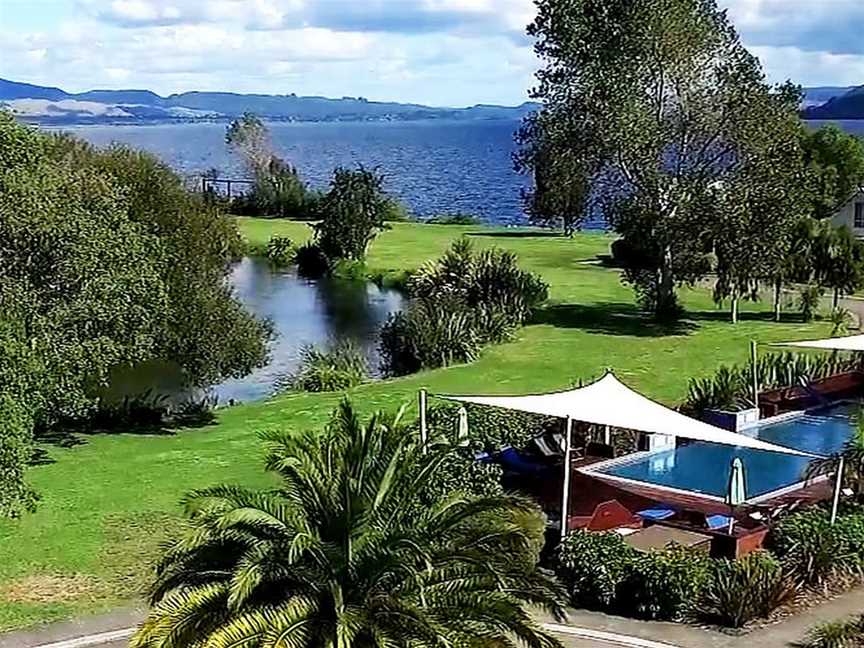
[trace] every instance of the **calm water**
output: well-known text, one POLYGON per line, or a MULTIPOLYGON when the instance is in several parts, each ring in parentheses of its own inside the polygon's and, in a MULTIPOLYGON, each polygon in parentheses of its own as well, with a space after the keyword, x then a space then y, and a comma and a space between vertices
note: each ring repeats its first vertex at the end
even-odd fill
MULTIPOLYGON (((808 458, 749 449, 695 442, 675 449, 656 452, 631 463, 615 465, 600 472, 624 478, 721 497, 725 496, 728 485, 729 468, 733 457, 740 457, 744 463, 748 499, 755 497, 801 481, 809 462, 808 458)), ((762 440, 821 455, 827 455, 840 450, 851 434, 854 423, 850 415, 856 406, 845 404, 831 409, 809 414, 789 421, 760 428, 756 436, 762 440)))
MULTIPOLYGON (((407 204, 413 212, 421 216, 460 212, 476 214, 488 222, 507 224, 523 223, 520 192, 528 180, 514 171, 511 155, 515 149, 513 137, 520 122, 505 120, 466 122, 432 121, 408 122, 306 123, 274 123, 270 125, 276 151, 299 169, 303 177, 314 186, 325 187, 335 166, 377 166, 385 176, 387 189, 407 204)), ((225 123, 138 126, 86 126, 65 128, 97 145, 121 142, 153 152, 183 174, 198 174, 216 167, 224 177, 245 177, 239 160, 227 150, 224 141, 225 123)))
POLYGON ((398 292, 379 289, 373 284, 332 280, 311 281, 298 278, 292 270, 273 270, 262 260, 246 258, 234 268, 229 279, 240 301, 255 314, 271 318, 278 334, 271 347, 271 362, 243 379, 231 380, 213 388, 220 402, 257 400, 270 395, 281 380, 293 373, 297 369, 300 349, 306 344, 324 345, 333 340, 349 339, 355 341, 365 352, 373 374, 377 373, 379 361, 377 350, 378 332, 389 314, 400 309, 403 300, 398 292))

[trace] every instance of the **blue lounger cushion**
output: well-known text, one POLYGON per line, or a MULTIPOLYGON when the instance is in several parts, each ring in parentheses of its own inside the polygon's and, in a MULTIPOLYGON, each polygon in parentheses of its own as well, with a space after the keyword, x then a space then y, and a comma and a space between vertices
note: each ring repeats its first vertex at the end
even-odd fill
POLYGON ((655 508, 651 509, 647 509, 636 512, 636 515, 644 519, 657 520, 665 520, 675 515, 676 511, 671 508, 655 508))

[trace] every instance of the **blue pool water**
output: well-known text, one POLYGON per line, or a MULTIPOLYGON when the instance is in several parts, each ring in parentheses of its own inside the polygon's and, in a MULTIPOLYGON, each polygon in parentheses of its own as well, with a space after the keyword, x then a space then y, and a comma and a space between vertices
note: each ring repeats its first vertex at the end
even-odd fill
MULTIPOLYGON (((801 481, 810 460, 805 457, 713 444, 694 442, 674 449, 665 450, 641 456, 631 462, 611 465, 598 471, 599 473, 720 497, 726 494, 730 463, 735 456, 740 457, 745 466, 747 497, 752 498, 801 481)), ((808 413, 800 417, 783 422, 760 427, 755 435, 762 440, 821 455, 831 454, 841 449, 845 441, 850 437, 853 425, 852 414, 857 405, 846 403, 831 408, 808 413)))

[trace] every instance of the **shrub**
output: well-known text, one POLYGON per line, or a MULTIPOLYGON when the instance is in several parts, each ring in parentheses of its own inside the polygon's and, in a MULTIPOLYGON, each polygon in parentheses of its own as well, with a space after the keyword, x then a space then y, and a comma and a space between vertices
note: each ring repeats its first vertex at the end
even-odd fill
POLYGON ((864 616, 846 620, 823 622, 816 626, 809 632, 803 648, 853 648, 864 644, 864 616))
POLYGON ((738 629, 756 618, 764 618, 794 595, 796 589, 784 573, 781 563, 767 552, 756 552, 737 560, 721 560, 713 561, 710 575, 694 607, 693 614, 699 619, 738 629))
POLYGON ((680 617, 697 597, 709 576, 711 559, 705 554, 678 547, 673 547, 664 551, 639 553, 619 585, 617 595, 617 607, 620 612, 634 617, 656 620, 672 620, 680 617))
POLYGON ((844 574, 858 567, 861 559, 854 549, 862 539, 851 534, 852 525, 831 525, 829 513, 819 508, 810 509, 784 517, 773 530, 769 538, 769 544, 775 554, 780 557, 788 574, 799 584, 809 586, 824 586, 833 577, 844 574))
POLYGON ((358 260, 340 259, 334 263, 331 272, 332 276, 349 281, 361 281, 366 280, 368 275, 366 266, 364 262, 358 260))
MULTIPOLYGON (((763 354, 757 363, 757 378, 761 389, 796 385, 801 378, 811 381, 860 367, 861 361, 852 354, 824 354, 818 355, 793 353, 763 354)), ((721 366, 713 377, 697 378, 690 381, 687 399, 681 408, 692 416, 700 416, 708 409, 720 409, 746 407, 752 405, 752 362, 743 365, 721 366)))
POLYGON ((298 275, 308 278, 318 278, 328 274, 330 270, 330 262, 327 256, 318 245, 312 242, 308 242, 296 249, 295 258, 297 266, 298 275))
POLYGON ((413 302, 407 311, 401 311, 391 315, 381 330, 379 347, 382 358, 382 368, 391 375, 406 375, 423 369, 447 366, 455 363, 473 361, 478 355, 482 343, 475 328, 472 315, 459 300, 443 297, 435 300, 420 299, 413 302))
POLYGON ((434 216, 426 220, 425 223, 429 224, 444 225, 480 225, 481 221, 479 218, 473 215, 465 213, 453 213, 449 214, 443 214, 434 216))
POLYGON ((286 237, 275 235, 269 238, 266 250, 266 257, 271 264, 278 267, 283 267, 291 264, 294 259, 294 249, 292 241, 286 237))
POLYGON ((486 250, 476 255, 468 239, 458 239, 441 258, 422 267, 408 278, 407 289, 413 300, 406 311, 391 317, 381 333, 381 347, 386 372, 396 375, 473 360, 483 343, 498 343, 509 339, 517 326, 521 325, 547 296, 547 285, 538 277, 519 268, 514 254, 499 250, 486 250))
POLYGON ((804 286, 800 292, 798 305, 802 318, 805 322, 809 322, 814 319, 818 311, 824 291, 820 286, 811 286, 804 286))
POLYGON ((387 197, 385 200, 385 204, 383 212, 383 220, 386 222, 407 222, 411 220, 411 215, 404 204, 398 200, 392 197, 387 197))
POLYGON ((623 536, 616 533, 598 533, 580 530, 568 534, 559 547, 557 558, 557 574, 567 589, 572 605, 592 609, 607 610, 614 606, 619 587, 630 571, 637 557, 637 551, 625 543, 623 536))
POLYGON ((342 340, 326 351, 312 346, 304 346, 301 350, 301 365, 291 382, 292 389, 311 392, 340 391, 359 385, 367 376, 367 364, 362 352, 352 341, 342 340))

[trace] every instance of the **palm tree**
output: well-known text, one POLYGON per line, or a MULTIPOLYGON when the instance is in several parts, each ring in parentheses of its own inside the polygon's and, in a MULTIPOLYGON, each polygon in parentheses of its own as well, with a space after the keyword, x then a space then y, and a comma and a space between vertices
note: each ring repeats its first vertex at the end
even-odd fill
POLYGON ((543 516, 531 501, 513 495, 480 496, 457 492, 428 501, 437 468, 447 456, 447 446, 437 438, 425 454, 412 433, 394 417, 376 414, 364 426, 348 401, 341 402, 325 431, 267 435, 271 447, 266 466, 280 478, 278 487, 265 491, 223 486, 192 493, 184 499, 189 529, 169 545, 159 563, 150 598, 153 609, 131 642, 132 648, 385 648, 422 647, 511 648, 518 641, 532 648, 560 648, 560 644, 542 629, 525 607, 537 606, 561 620, 562 588, 536 565, 543 532, 543 516))
POLYGON ((864 494, 864 408, 860 408, 855 416, 856 423, 850 436, 839 453, 823 459, 814 460, 808 465, 806 477, 810 479, 822 475, 836 473, 839 468, 840 458, 844 458, 844 479, 851 487, 858 496, 864 494))

